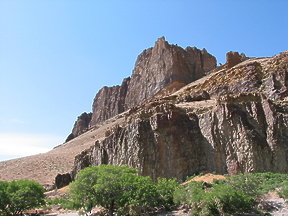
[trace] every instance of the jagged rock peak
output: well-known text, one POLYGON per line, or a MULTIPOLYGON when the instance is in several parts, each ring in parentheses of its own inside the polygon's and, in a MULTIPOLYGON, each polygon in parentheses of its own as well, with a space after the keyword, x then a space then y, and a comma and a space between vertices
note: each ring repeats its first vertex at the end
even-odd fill
MULTIPOLYGON (((202 77, 212 70, 216 67, 216 58, 210 54, 205 49, 200 50, 195 47, 188 47, 184 49, 176 45, 170 45, 165 39, 165 37, 160 37, 155 43, 154 47, 146 49, 138 56, 131 77, 124 79, 121 86, 104 87, 96 94, 92 108, 92 116, 88 128, 93 127, 98 124, 139 104, 153 97, 157 94, 163 96, 170 94, 178 90, 185 85, 202 77)), ((78 136, 79 132, 77 136, 73 131, 74 137, 78 136)))
POLYGON ((240 53, 236 52, 231 51, 226 54, 226 58, 227 68, 231 68, 238 64, 247 59, 246 55, 244 53, 238 54, 240 53))
POLYGON ((88 113, 84 112, 79 116, 74 124, 74 126, 72 130, 72 133, 66 138, 65 142, 67 142, 71 140, 80 135, 88 130, 90 122, 92 117, 92 113, 88 113))

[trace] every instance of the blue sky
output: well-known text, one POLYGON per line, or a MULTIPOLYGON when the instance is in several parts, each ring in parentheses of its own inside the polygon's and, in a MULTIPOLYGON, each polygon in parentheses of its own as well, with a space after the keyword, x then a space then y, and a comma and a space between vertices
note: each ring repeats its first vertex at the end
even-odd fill
POLYGON ((265 1, 251 0, 234 1, 216 0, 205 1, 181 0, 154 0, 136 1, 128 0, 114 1, 86 0, 82 1, 68 0, 0 0, 0 161, 47 151, 65 140, 66 136, 70 133, 77 116, 85 111, 90 112, 94 96, 101 87, 121 84, 123 78, 130 76, 137 56, 145 49, 153 46, 157 38, 164 36, 169 43, 177 44, 183 47, 190 46, 195 46, 201 49, 205 48, 221 63, 225 63, 225 55, 229 50, 243 52, 248 56, 272 56, 288 49, 287 44, 288 29, 287 22, 288 1, 284 0, 265 1))

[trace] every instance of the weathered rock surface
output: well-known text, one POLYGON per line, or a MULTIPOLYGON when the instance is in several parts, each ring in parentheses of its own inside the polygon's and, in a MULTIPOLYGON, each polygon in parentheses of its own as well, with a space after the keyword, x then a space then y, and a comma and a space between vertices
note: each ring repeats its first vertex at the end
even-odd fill
POLYGON ((126 116, 126 125, 112 127, 105 139, 96 141, 94 146, 86 150, 76 157, 72 174, 74 177, 79 170, 89 165, 112 164, 117 165, 126 164, 131 167, 136 167, 141 175, 150 175, 154 180, 158 177, 177 178, 183 180, 188 176, 203 171, 215 171, 219 173, 226 173, 235 174, 241 172, 275 172, 288 173, 288 111, 287 92, 288 54, 287 52, 271 58, 248 60, 229 69, 214 72, 200 81, 188 85, 173 95, 153 102, 148 102, 130 109, 126 116))
POLYGON ((77 121, 76 121, 72 130, 72 132, 67 138, 65 142, 67 142, 73 139, 81 134, 82 134, 88 130, 90 122, 91 122, 92 114, 93 113, 89 113, 83 112, 77 119, 77 121))
POLYGON ((240 54, 237 52, 236 52, 231 51, 226 54, 226 58, 227 68, 232 68, 234 66, 247 59, 244 53, 240 54))
POLYGON ((125 78, 127 79, 124 79, 121 86, 117 86, 109 87, 105 86, 97 93, 92 106, 93 112, 91 121, 89 125, 89 127, 93 127, 94 126, 98 123, 102 122, 116 115, 125 111, 125 100, 130 80, 130 78, 125 78))
MULTIPOLYGON (((124 79, 121 86, 104 87, 96 94, 92 108, 92 118, 87 129, 93 127, 97 124, 102 122, 128 109, 145 101, 158 93, 162 96, 173 93, 189 83, 204 76, 209 71, 216 67, 216 58, 210 54, 205 49, 201 50, 194 47, 188 47, 185 49, 175 45, 169 45, 163 36, 157 40, 154 47, 144 50, 138 57, 131 77, 124 79)), ((86 132, 82 128, 82 123, 80 129, 78 129, 77 121, 69 138, 77 137, 81 131, 86 132)))
POLYGON ((70 173, 73 179, 81 169, 91 165, 110 164, 118 165, 126 164, 130 167, 135 167, 141 175, 150 175, 154 180, 158 177, 175 177, 183 180, 188 176, 198 172, 213 171, 218 173, 259 172, 288 172, 288 51, 269 58, 251 58, 239 59, 242 55, 236 54, 236 61, 229 57, 226 64, 213 69, 214 57, 207 55, 205 50, 200 51, 195 48, 189 48, 183 49, 174 45, 170 45, 162 38, 157 41, 154 47, 145 51, 139 56, 131 77, 124 80, 121 86, 105 87, 96 95, 93 106, 93 114, 83 114, 77 119, 71 137, 76 137, 47 153, 0 163, 0 180, 8 180, 24 178, 38 180, 50 187, 58 173, 70 173), (130 94, 133 88, 138 97, 130 94), (148 77, 148 72, 153 74, 148 77), (213 71, 207 71, 211 67, 213 71))
POLYGON ((55 178, 55 185, 57 189, 67 186, 72 180, 70 173, 65 173, 67 174, 58 174, 55 178))
POLYGON ((204 76, 209 71, 216 67, 216 59, 204 49, 200 50, 194 47, 188 47, 185 49, 175 45, 169 45, 163 36, 156 42, 154 47, 146 50, 140 55, 139 55, 134 68, 125 101, 126 108, 130 108, 141 103, 158 92, 170 83, 174 81, 180 82, 186 85, 191 82, 204 76))

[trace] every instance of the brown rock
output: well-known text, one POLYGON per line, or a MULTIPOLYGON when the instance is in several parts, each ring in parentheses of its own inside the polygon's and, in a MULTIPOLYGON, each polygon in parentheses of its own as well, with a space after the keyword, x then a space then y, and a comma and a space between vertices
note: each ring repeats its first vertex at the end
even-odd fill
POLYGON ((209 71, 216 67, 216 59, 205 50, 200 50, 194 47, 187 47, 185 50, 178 46, 174 45, 169 45, 163 36, 157 40, 154 47, 146 50, 141 54, 139 55, 135 65, 129 85, 125 102, 126 107, 130 108, 141 103, 165 87, 169 85, 169 83, 176 81, 184 84, 184 85, 202 77, 209 71))
POLYGON ((66 142, 67 142, 73 139, 83 133, 87 131, 89 128, 90 120, 91 122, 92 113, 88 113, 84 112, 77 118, 77 121, 76 121, 72 130, 72 133, 66 138, 66 142))
POLYGON ((72 180, 71 175, 68 173, 64 174, 58 174, 55 178, 55 184, 57 189, 59 189, 65 186, 69 185, 69 184, 72 180))
POLYGON ((247 59, 245 55, 245 54, 242 53, 241 55, 237 52, 236 52, 231 51, 226 54, 226 58, 227 68, 231 68, 243 61, 247 59))
MULTIPOLYGON (((201 50, 194 47, 188 47, 185 49, 175 45, 169 45, 163 36, 157 40, 154 47, 144 50, 138 57, 131 77, 124 79, 121 86, 103 87, 96 95, 93 103, 91 120, 88 127, 93 127, 97 124, 106 120, 136 105, 138 105, 157 94, 163 96, 170 94, 178 90, 185 85, 204 76, 209 71, 216 67, 216 61, 215 57, 209 54, 205 49, 201 50)), ((86 131, 82 126, 78 126, 83 124, 77 121, 72 133, 75 137, 86 131)))
POLYGON ((91 121, 89 126, 92 127, 99 123, 104 121, 120 113, 124 112, 125 108, 125 100, 129 83, 130 82, 130 78, 125 78, 127 79, 124 79, 121 86, 106 87, 106 86, 101 89, 97 94, 95 98, 93 103, 92 110, 93 112, 91 121))

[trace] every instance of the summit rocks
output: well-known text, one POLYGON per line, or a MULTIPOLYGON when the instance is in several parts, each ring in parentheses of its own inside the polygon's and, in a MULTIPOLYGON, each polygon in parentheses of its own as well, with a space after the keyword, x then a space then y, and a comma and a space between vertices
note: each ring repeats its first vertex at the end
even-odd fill
MULTIPOLYGON (((138 57, 131 77, 124 79, 121 85, 122 86, 104 87, 96 94, 92 108, 92 117, 86 129, 91 128, 104 121, 123 112, 136 105, 140 104, 156 95, 160 97, 170 94, 178 90, 182 87, 191 82, 204 76, 208 72, 216 67, 216 58, 210 54, 205 49, 201 50, 194 47, 188 47, 184 49, 176 45, 170 45, 163 36, 157 40, 154 47, 144 50, 138 57)), ((69 137, 77 137, 83 129, 83 124, 77 122, 83 120, 79 117, 74 126, 72 133, 69 137)))

